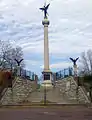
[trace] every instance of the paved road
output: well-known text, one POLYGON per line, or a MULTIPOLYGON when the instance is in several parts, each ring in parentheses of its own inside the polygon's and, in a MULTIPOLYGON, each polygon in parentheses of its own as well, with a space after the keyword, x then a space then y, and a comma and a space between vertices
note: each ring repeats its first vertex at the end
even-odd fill
POLYGON ((74 107, 70 107, 54 108, 47 107, 45 108, 14 108, 16 109, 12 108, 11 109, 9 108, 4 108, 0 109, 0 120, 92 120, 92 108, 80 107, 75 106, 77 107, 72 106, 74 107))

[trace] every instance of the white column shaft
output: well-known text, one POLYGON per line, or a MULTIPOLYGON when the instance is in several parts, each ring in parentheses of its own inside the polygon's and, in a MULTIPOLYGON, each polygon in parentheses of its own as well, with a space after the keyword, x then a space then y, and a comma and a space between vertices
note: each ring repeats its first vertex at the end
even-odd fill
POLYGON ((49 70, 49 50, 48 37, 48 25, 44 25, 44 70, 49 70))

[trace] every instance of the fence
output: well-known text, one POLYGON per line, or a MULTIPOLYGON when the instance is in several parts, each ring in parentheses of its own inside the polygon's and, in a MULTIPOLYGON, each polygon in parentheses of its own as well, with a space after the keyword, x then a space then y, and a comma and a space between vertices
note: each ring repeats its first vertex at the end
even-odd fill
MULTIPOLYGON (((56 80, 62 79, 69 76, 73 76, 74 75, 73 70, 73 68, 69 68, 71 67, 64 69, 55 73, 52 73, 52 82, 53 84, 55 80, 56 80)), ((38 80, 38 84, 41 84, 43 81, 43 76, 42 74, 38 80)))
POLYGON ((71 67, 64 69, 60 71, 56 72, 56 80, 61 79, 66 77, 71 76, 75 73, 73 73, 73 68, 69 68, 71 67))
POLYGON ((35 80, 35 79, 37 75, 33 72, 23 69, 21 71, 21 77, 23 77, 31 80, 35 80))

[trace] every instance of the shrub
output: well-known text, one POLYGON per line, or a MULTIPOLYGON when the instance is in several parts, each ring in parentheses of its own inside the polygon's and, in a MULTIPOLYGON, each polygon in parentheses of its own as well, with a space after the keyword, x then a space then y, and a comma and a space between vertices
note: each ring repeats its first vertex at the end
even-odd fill
POLYGON ((2 86, 7 87, 12 85, 12 73, 7 71, 2 70, 4 71, 0 71, 0 86, 2 86))

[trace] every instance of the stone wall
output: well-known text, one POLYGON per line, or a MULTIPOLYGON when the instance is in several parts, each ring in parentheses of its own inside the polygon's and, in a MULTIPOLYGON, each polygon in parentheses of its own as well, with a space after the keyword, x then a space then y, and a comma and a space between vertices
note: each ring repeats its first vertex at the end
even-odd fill
MULTIPOLYGON (((53 101, 53 99, 56 99, 56 102, 58 102, 58 100, 61 104, 62 102, 62 100, 67 101, 66 103, 76 103, 74 104, 80 103, 84 104, 86 103, 90 103, 90 101, 85 92, 80 85, 79 87, 78 87, 75 80, 74 81, 73 77, 69 77, 64 79, 56 81, 56 86, 54 87, 58 88, 53 90, 55 91, 51 92, 47 93, 47 97, 48 99, 53 101), (54 98, 52 97, 51 96, 52 93, 55 97, 55 92, 57 97, 54 98)), ((41 91, 35 92, 33 91, 37 91, 37 85, 35 81, 26 80, 21 78, 16 78, 16 79, 13 85, 12 89, 10 88, 7 89, 5 93, 0 102, 2 106, 3 105, 16 105, 21 103, 22 102, 26 100, 31 101, 32 98, 34 101, 33 97, 38 99, 36 100, 38 100, 39 96, 41 97, 41 96, 45 97, 43 95, 43 91, 41 94, 41 91), (38 95, 38 97, 36 96, 34 95, 38 95), (38 94, 35 94, 36 93, 38 94)))
POLYGON ((72 78, 74 77, 70 77, 60 80, 59 79, 56 83, 56 88, 57 86, 60 90, 60 94, 64 94, 63 95, 68 101, 72 101, 72 103, 82 103, 82 104, 86 103, 90 103, 90 101, 86 94, 80 85, 78 88, 76 81, 72 78))
POLYGON ((37 86, 36 85, 35 81, 32 81, 24 79, 18 77, 17 79, 16 77, 16 81, 14 83, 12 88, 8 88, 4 95, 1 99, 0 103, 2 104, 0 105, 4 105, 15 104, 13 105, 18 104, 19 104, 19 103, 24 101, 30 92, 31 92, 36 89, 37 86))

